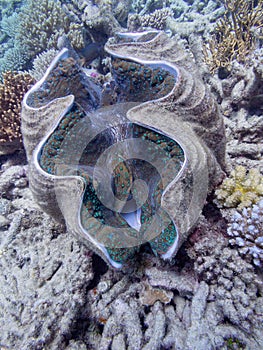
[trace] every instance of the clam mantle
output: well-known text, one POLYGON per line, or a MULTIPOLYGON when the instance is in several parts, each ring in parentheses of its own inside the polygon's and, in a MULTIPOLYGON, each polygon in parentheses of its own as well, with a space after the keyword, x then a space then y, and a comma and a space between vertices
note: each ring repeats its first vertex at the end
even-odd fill
POLYGON ((22 134, 29 164, 29 184, 36 200, 43 209, 57 220, 65 221, 68 230, 113 266, 118 268, 133 257, 143 243, 148 243, 155 254, 166 260, 174 256, 196 223, 204 205, 207 195, 221 179, 224 165, 225 145, 224 125, 216 103, 201 78, 190 54, 181 48, 176 41, 162 32, 122 33, 106 44, 105 49, 111 58, 111 71, 113 79, 107 86, 99 86, 87 75, 65 48, 54 59, 43 78, 31 88, 25 96, 22 105, 22 134))

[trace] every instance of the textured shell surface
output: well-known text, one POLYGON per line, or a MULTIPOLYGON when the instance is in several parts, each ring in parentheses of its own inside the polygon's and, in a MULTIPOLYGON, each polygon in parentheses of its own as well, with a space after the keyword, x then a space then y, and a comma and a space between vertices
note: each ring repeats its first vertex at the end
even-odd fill
POLYGON ((149 244, 155 254, 164 259, 171 259, 185 240, 198 220, 208 194, 220 180, 224 166, 225 144, 224 125, 215 102, 201 78, 190 54, 179 46, 175 39, 169 37, 163 32, 154 31, 139 33, 121 33, 105 45, 105 50, 110 57, 112 81, 102 86, 87 76, 75 58, 71 57, 67 49, 63 49, 53 61, 42 79, 33 86, 24 97, 22 108, 22 134, 29 164, 29 184, 36 200, 43 209, 57 220, 65 221, 68 230, 113 266, 119 268, 133 257, 143 244, 149 244))

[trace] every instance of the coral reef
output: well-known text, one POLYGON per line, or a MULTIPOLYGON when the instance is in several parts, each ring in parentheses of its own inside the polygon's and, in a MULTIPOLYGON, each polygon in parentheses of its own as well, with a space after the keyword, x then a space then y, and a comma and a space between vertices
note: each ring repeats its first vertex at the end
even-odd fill
POLYGON ((215 29, 216 34, 214 36, 208 43, 209 47, 204 46, 205 59, 210 68, 212 73, 214 73, 216 69, 222 67, 229 70, 235 58, 238 62, 245 62, 248 58, 248 54, 255 49, 256 44, 259 40, 261 27, 263 26, 263 19, 262 15, 263 7, 263 1, 230 0, 232 1, 222 0, 226 10, 223 19, 219 20, 215 29))
POLYGON ((238 250, 241 254, 243 256, 250 261, 252 260, 256 266, 263 266, 263 198, 258 203, 253 205, 252 207, 244 208, 241 213, 237 211, 232 216, 227 232, 230 237, 230 244, 238 248, 238 250))
MULTIPOLYGON (((53 126, 58 112, 62 115, 73 101, 68 95, 70 90, 78 101, 90 101, 90 94, 83 95, 83 87, 95 95, 94 104, 101 103, 110 119, 120 112, 115 105, 131 88, 137 96, 150 98, 155 77, 164 78, 165 84, 156 83, 154 94, 166 93, 173 81, 159 71, 150 75, 151 81, 145 90, 142 83, 136 85, 148 71, 144 68, 138 70, 138 65, 111 58, 105 55, 103 47, 108 36, 127 28, 132 31, 142 27, 141 20, 146 19, 145 25, 155 28, 166 25, 167 32, 178 45, 177 50, 163 44, 155 49, 155 58, 162 60, 170 56, 184 62, 183 68, 189 75, 180 75, 186 90, 177 85, 176 100, 167 102, 163 109, 157 101, 155 109, 139 109, 135 120, 152 125, 161 123, 163 114, 172 116, 160 126, 169 136, 173 123, 172 114, 179 108, 178 115, 186 117, 186 124, 194 124, 194 133, 187 132, 189 143, 196 134, 206 142, 209 138, 197 121, 188 120, 186 109, 196 112, 196 117, 202 118, 195 109, 200 101, 193 98, 196 92, 203 102, 203 114, 207 106, 215 106, 207 96, 208 89, 215 98, 223 115, 226 132, 226 171, 229 176, 218 190, 221 197, 214 202, 213 192, 203 199, 200 208, 206 203, 195 227, 176 255, 168 262, 153 255, 149 244, 145 244, 121 270, 113 270, 97 255, 80 244, 67 230, 64 222, 58 223, 42 211, 32 195, 32 189, 39 195, 41 208, 58 202, 55 195, 49 205, 50 188, 31 181, 32 167, 26 164, 25 151, 6 154, 8 147, 0 146, 0 348, 28 350, 46 349, 85 350, 121 350, 128 349, 149 350, 172 349, 184 350, 217 349, 263 349, 263 277, 262 198, 263 117, 262 113, 263 89, 263 67, 262 30, 259 26, 262 16, 256 9, 262 10, 262 0, 160 0, 66 0, 54 1, 54 5, 62 8, 68 18, 59 28, 55 25, 61 20, 54 18, 54 34, 49 43, 43 23, 37 24, 42 15, 31 12, 32 28, 42 31, 44 43, 32 68, 31 64, 35 54, 19 42, 18 34, 26 35, 20 25, 19 15, 26 2, 19 0, 2 0, 0 7, 0 75, 9 70, 27 70, 37 80, 42 78, 58 48, 67 47, 73 56, 54 73, 65 79, 49 79, 39 100, 35 94, 32 102, 42 104, 46 97, 49 105, 42 117, 36 120, 36 114, 33 110, 26 121, 34 124, 27 150, 30 155, 45 133, 47 119, 53 126), (203 42, 209 42, 213 33, 212 47, 229 52, 230 56, 223 57, 222 66, 209 61, 213 56, 207 45, 206 62, 204 58, 203 42), (224 23, 233 29, 229 34, 236 41, 238 36, 242 45, 230 49, 222 46, 219 29, 225 31, 224 23), (239 3, 236 13, 249 9, 242 18, 243 33, 234 34, 234 17, 230 10, 239 3), (74 60, 86 66, 99 56, 92 70, 73 65, 74 60), (168 7, 173 14, 165 20, 162 16, 168 7), (53 99, 59 98, 62 90, 59 111, 53 99), (248 41, 251 37, 251 50, 241 41, 248 41), (48 90, 53 82, 55 87, 50 97, 48 90), (192 75, 198 75, 199 80, 192 84, 192 75), (254 28, 247 24, 247 19, 255 23, 254 28), (207 89, 200 89, 203 79, 207 89), (68 74, 72 77, 69 87, 67 78, 68 74), (224 205, 231 202, 234 208, 224 205), (190 64, 189 57, 195 62, 190 64), (135 70, 136 74, 127 73, 135 70)), ((119 198, 126 198, 131 178, 131 165, 122 159, 113 172, 116 177, 113 186, 119 198), (118 180, 117 175, 124 170, 127 177, 118 180)), ((181 215, 191 189, 191 182, 188 187, 179 188, 171 202, 173 208, 180 202, 175 218, 181 215)), ((201 122, 212 133, 211 140, 218 134, 211 119, 211 130, 207 120, 201 122)), ((44 5, 53 7, 51 0, 42 0, 34 4, 35 9, 44 5)), ((45 150, 54 154, 60 140, 54 138, 55 146, 49 145, 45 150)), ((214 152, 222 165, 223 143, 214 152)), ((131 52, 126 48, 128 56, 134 55, 140 45, 141 37, 131 52)), ((143 43, 145 60, 149 59, 149 43, 143 43)), ((162 240, 158 244, 151 242, 156 251, 168 243, 162 240)), ((72 120, 66 119, 62 126, 70 129, 72 120)), ((68 212, 74 211, 74 204, 71 199, 68 212)), ((208 148, 215 148, 218 142, 217 138, 208 148)), ((62 10, 54 8, 55 17, 62 10)), ((63 193, 69 188, 64 186, 59 189, 63 193)), ((76 193, 72 191, 68 195, 73 199, 76 193)), ((17 147, 22 147, 20 135, 17 147)), ((90 171, 84 165, 80 171, 90 171)), ((52 13, 46 21, 52 22, 52 13)), ((222 42, 230 43, 226 36, 222 42)), ((20 96, 16 104, 19 111, 20 96)), ((114 53, 119 53, 117 43, 114 53)), ((106 145, 104 139, 98 146, 106 145)), ((203 184, 198 178, 196 185, 203 184)), ((65 202, 62 197, 60 209, 65 202)), ((190 216, 197 211, 191 209, 190 216)), ((60 130, 56 137, 64 133, 60 130)), ((208 166, 213 169, 213 161, 208 166)))
POLYGON ((11 15, 23 4, 24 0, 1 0, 0 13, 0 21, 3 17, 7 17, 11 15))
POLYGON ((21 103, 24 96, 28 89, 33 85, 35 81, 30 75, 26 73, 7 72, 3 74, 3 82, 0 86, 0 154, 4 154, 12 152, 22 147, 22 137, 20 129, 20 121, 21 103))
POLYGON ((203 60, 202 45, 202 41, 200 37, 196 35, 191 35, 188 39, 190 46, 203 78, 210 86, 212 92, 215 96, 222 112, 224 116, 224 121, 226 129, 227 146, 226 149, 228 155, 229 169, 239 164, 244 166, 248 169, 260 167, 260 161, 263 155, 263 141, 262 137, 263 127, 262 102, 263 86, 263 73, 262 69, 263 53, 263 49, 256 49, 250 56, 250 60, 245 65, 234 60, 232 66, 231 75, 222 70, 218 70, 218 72, 212 76, 203 60))
POLYGON ((47 346, 51 349, 66 347, 67 340, 74 331, 75 327, 74 323, 85 303, 86 289, 93 277, 91 257, 86 250, 65 233, 63 227, 55 223, 35 205, 31 194, 28 190, 25 171, 26 167, 17 165, 7 169, 1 177, 0 186, 3 196, 0 200, 0 212, 8 221, 5 226, 0 227, 0 267, 1 271, 0 284, 0 303, 1 347, 27 349, 33 349, 42 348, 47 346))
POLYGON ((7 17, 6 16, 2 18, 1 23, 1 32, 5 34, 7 36, 13 38, 18 34, 19 28, 18 24, 19 18, 19 14, 16 12, 14 12, 11 16, 7 17))
POLYGON ((218 189, 215 192, 216 198, 216 202, 221 206, 230 208, 235 207, 241 209, 245 207, 249 207, 256 203, 263 195, 263 176, 258 169, 251 169, 247 172, 246 168, 242 166, 237 166, 231 173, 229 177, 225 179, 218 189))
POLYGON ((60 1, 46 0, 42 0, 37 2, 30 0, 22 4, 18 10, 8 17, 6 15, 1 21, 0 42, 5 49, 0 54, 0 75, 7 70, 24 70, 29 68, 32 59, 37 55, 48 49, 56 49, 59 36, 66 35, 74 49, 81 49, 84 45, 84 34, 83 24, 70 22, 62 9, 60 1))
POLYGON ((27 53, 24 49, 24 48, 18 45, 14 47, 7 49, 4 54, 0 59, 0 79, 2 82, 3 78, 3 73, 9 71, 19 71, 23 69, 26 65, 28 62, 28 57, 27 53))

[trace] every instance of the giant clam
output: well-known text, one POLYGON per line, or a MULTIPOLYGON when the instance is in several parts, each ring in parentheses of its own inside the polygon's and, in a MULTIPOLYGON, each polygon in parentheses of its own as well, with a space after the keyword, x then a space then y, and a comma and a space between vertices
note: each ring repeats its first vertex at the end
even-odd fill
POLYGON ((104 90, 87 77, 75 58, 71 57, 67 49, 62 50, 51 64, 43 78, 32 87, 24 97, 22 108, 22 134, 29 164, 29 175, 30 187, 39 205, 57 220, 64 220, 69 230, 114 267, 120 267, 131 258, 143 243, 149 243, 154 253, 165 259, 173 257, 196 223, 204 205, 207 195, 220 180, 224 164, 225 142, 223 121, 219 114, 217 105, 201 78, 190 54, 179 46, 176 40, 168 37, 164 32, 121 33, 106 44, 105 49, 111 58, 111 70, 113 81, 104 90))

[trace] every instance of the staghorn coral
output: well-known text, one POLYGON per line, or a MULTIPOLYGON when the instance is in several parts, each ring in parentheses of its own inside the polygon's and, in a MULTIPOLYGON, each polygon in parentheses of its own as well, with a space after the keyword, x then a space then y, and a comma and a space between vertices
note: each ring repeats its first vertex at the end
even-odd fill
POLYGON ((0 154, 10 153, 17 149, 21 148, 22 144, 22 137, 20 131, 20 120, 21 102, 24 96, 27 91, 34 83, 34 79, 30 75, 26 73, 7 72, 3 74, 3 84, 0 84, 0 154))
POLYGON ((212 39, 208 41, 208 45, 204 45, 205 62, 210 66, 211 73, 214 73, 218 68, 222 67, 230 70, 232 64, 235 59, 240 62, 246 62, 249 53, 255 49, 257 41, 262 34, 260 34, 260 29, 263 25, 263 1, 245 0, 222 0, 226 10, 224 17, 219 20, 215 29, 215 34, 212 39))
POLYGON ((221 185, 215 192, 216 198, 215 202, 222 207, 236 207, 239 209, 250 206, 258 201, 263 195, 263 177, 258 169, 251 169, 247 172, 246 168, 240 165, 238 166, 231 172, 230 177, 225 179, 221 185))
POLYGON ((240 214, 237 210, 233 215, 229 224, 227 232, 230 237, 230 244, 237 247, 242 256, 251 261, 251 259, 256 266, 263 266, 263 199, 256 204, 248 208, 244 208, 240 214))

